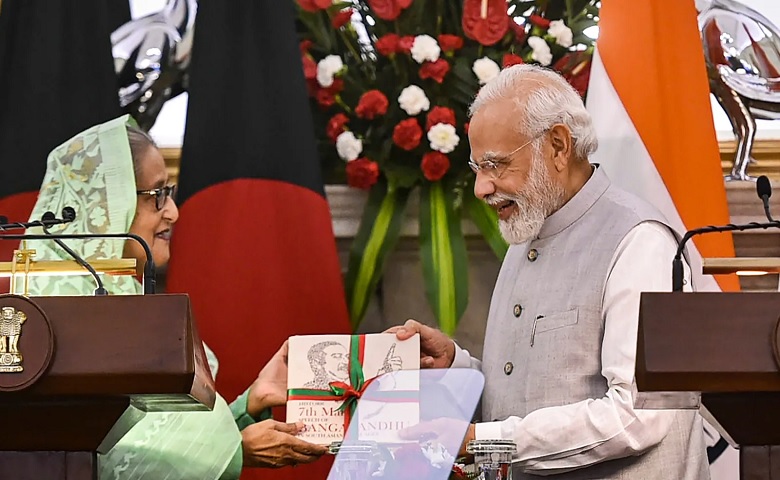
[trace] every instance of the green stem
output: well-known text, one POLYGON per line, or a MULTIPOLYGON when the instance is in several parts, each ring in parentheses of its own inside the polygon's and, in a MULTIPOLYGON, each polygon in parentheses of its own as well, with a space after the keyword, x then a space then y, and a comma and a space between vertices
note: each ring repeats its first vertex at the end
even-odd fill
POLYGON ((345 110, 345 112, 351 115, 352 111, 350 107, 343 101, 340 95, 336 95, 335 98, 336 103, 343 109, 345 110))

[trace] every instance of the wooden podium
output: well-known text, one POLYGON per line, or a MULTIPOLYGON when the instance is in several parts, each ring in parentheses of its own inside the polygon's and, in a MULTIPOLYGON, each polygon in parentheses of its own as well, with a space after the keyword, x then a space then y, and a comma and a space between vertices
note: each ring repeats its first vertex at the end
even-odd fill
POLYGON ((127 409, 131 404, 142 411, 206 410, 213 408, 216 394, 204 350, 191 316, 189 298, 185 295, 114 296, 90 297, 23 297, 0 294, 0 478, 12 480, 55 479, 84 480, 97 478, 97 453, 107 451, 140 419, 136 409, 127 409))
POLYGON ((640 307, 636 376, 639 392, 665 392, 684 391, 701 392, 701 402, 740 450, 740 480, 780 479, 780 329, 780 293, 703 293, 642 293, 640 307))

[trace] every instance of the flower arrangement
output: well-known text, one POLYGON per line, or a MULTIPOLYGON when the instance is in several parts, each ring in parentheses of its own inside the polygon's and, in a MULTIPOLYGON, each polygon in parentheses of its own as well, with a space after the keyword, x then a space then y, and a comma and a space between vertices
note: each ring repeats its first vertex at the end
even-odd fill
POLYGON ((561 72, 583 96, 587 89, 594 40, 582 33, 597 24, 598 0, 348 0, 293 0, 297 4, 301 55, 322 156, 326 172, 335 171, 349 186, 370 191, 358 233, 352 246, 346 284, 352 327, 357 327, 380 278, 385 260, 399 237, 404 211, 413 190, 420 190, 419 239, 427 296, 442 329, 452 335, 467 304, 467 253, 460 222, 467 215, 479 229, 497 256, 504 257, 507 247, 498 230, 495 212, 472 195, 474 176, 466 164, 469 156, 467 109, 480 87, 498 74, 502 68, 521 63, 537 63, 561 72))

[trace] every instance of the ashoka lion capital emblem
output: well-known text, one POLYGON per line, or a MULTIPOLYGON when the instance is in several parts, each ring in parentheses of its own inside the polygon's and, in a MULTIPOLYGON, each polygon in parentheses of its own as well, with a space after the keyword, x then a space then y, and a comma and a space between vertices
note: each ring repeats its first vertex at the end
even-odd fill
POLYGON ((18 351, 18 342, 22 332, 22 326, 27 319, 26 314, 11 307, 2 307, 0 314, 0 373, 7 372, 22 372, 23 368, 22 364, 23 358, 22 354, 18 351))

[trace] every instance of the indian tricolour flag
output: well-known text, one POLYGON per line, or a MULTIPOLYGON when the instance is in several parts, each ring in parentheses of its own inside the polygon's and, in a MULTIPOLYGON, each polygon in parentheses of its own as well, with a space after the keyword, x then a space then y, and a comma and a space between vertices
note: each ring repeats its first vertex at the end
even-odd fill
MULTIPOLYGON (((681 233, 700 226, 729 223, 729 215, 717 141, 714 127, 703 53, 693 0, 651 1, 603 0, 599 16, 599 35, 591 72, 587 101, 599 137, 599 149, 590 161, 600 163, 615 184, 638 195, 659 208, 674 228, 681 233)), ((730 234, 711 234, 695 238, 689 249, 694 284, 699 291, 734 291, 740 289, 736 276, 706 276, 701 274, 702 257, 724 257, 735 256, 730 234)), ((737 452, 729 448, 712 464, 712 480, 730 480, 738 478, 737 452)), ((671 258, 658 261, 668 261, 671 276, 671 258)))

